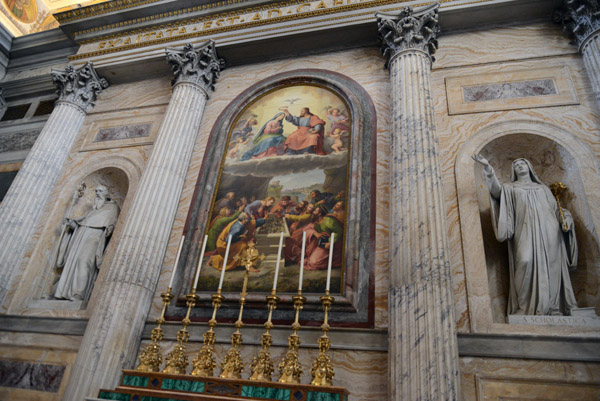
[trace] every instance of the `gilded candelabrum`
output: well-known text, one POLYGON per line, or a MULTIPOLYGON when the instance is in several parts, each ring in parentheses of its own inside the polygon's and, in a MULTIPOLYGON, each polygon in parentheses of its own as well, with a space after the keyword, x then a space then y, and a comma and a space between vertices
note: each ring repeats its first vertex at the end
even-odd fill
POLYGON ((252 241, 246 250, 242 252, 240 261, 246 268, 242 291, 240 295, 240 308, 238 318, 234 325, 236 330, 231 337, 231 342, 232 346, 223 360, 220 366, 222 370, 220 378, 237 379, 241 379, 241 374, 244 368, 244 365, 241 357, 240 348, 242 341, 242 335, 240 330, 243 326, 242 316, 247 294, 247 287, 250 271, 256 271, 255 267, 257 263, 265 258, 264 254, 260 256, 252 241))
POLYGON ((261 337, 261 348, 257 356, 254 357, 251 364, 251 368, 252 374, 249 380, 258 381, 271 381, 274 367, 270 354, 270 347, 272 344, 272 336, 269 331, 273 328, 272 317, 273 312, 276 308, 279 298, 275 295, 277 290, 273 290, 271 294, 266 297, 268 305, 269 312, 267 321, 264 325, 266 330, 261 337))
POLYGON ((186 295, 188 309, 185 317, 182 321, 183 328, 178 331, 177 336, 177 343, 172 351, 166 356, 166 365, 162 373, 181 374, 185 374, 188 363, 188 359, 186 353, 186 345, 189 339, 189 332, 187 331, 187 327, 191 322, 189 318, 191 310, 195 305, 199 298, 196 294, 193 288, 192 292, 186 295))
POLYGON ((564 231, 568 231, 568 226, 566 222, 565 216, 560 202, 560 195, 569 188, 561 182, 557 182, 550 185, 551 190, 557 201, 559 211, 562 221, 562 223, 564 231))
POLYGON ((298 290, 298 295, 292 297, 294 304, 294 308, 296 312, 295 316, 295 320, 291 327, 292 327, 293 332, 288 339, 288 350, 279 364, 278 368, 280 376, 278 380, 281 383, 300 384, 300 377, 303 372, 302 366, 299 362, 299 358, 298 351, 300 343, 300 339, 297 333, 301 327, 299 323, 299 314, 302 309, 306 299, 302 294, 302 290, 298 290))
POLYGON ((323 334, 318 341, 319 349, 319 353, 311 368, 312 379, 311 384, 317 386, 331 386, 333 378, 335 374, 333 368, 330 358, 327 353, 330 348, 330 339, 327 335, 327 333, 330 329, 328 322, 328 313, 334 300, 330 295, 329 291, 326 291, 324 296, 320 297, 324 311, 324 320, 321 326, 323 334))
POLYGON ((217 312, 225 298, 221 293, 221 289, 218 289, 216 294, 212 294, 212 298, 213 312, 212 317, 208 322, 209 328, 210 329, 203 334, 203 345, 201 349, 197 354, 195 358, 192 362, 193 369, 191 374, 195 376, 212 377, 216 364, 214 353, 214 345, 216 338, 214 330, 217 324, 216 316, 217 312))
POLYGON ((160 317, 156 320, 157 326, 152 330, 151 341, 141 353, 138 357, 140 363, 137 369, 138 371, 151 372, 158 372, 162 363, 162 354, 160 344, 163 338, 163 332, 161 327, 165 322, 164 318, 167 307, 173 298, 173 294, 171 292, 171 287, 169 287, 166 292, 161 294, 163 305, 162 311, 160 317))

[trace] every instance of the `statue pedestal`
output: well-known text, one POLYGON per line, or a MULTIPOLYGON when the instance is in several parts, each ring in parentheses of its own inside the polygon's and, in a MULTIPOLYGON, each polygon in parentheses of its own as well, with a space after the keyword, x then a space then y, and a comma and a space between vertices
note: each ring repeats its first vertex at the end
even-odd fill
POLYGON ((346 389, 338 387, 286 384, 275 382, 266 382, 232 379, 223 379, 216 377, 201 377, 186 375, 177 375, 155 372, 141 372, 134 370, 123 370, 123 375, 121 383, 115 390, 100 390, 97 400, 118 400, 167 399, 171 401, 223 401, 246 400, 279 401, 347 401, 349 393, 346 389))
POLYGON ((537 315, 509 315, 507 321, 510 324, 548 325, 563 326, 577 326, 600 327, 600 318, 595 313, 594 308, 578 308, 573 310, 571 316, 559 316, 537 315))

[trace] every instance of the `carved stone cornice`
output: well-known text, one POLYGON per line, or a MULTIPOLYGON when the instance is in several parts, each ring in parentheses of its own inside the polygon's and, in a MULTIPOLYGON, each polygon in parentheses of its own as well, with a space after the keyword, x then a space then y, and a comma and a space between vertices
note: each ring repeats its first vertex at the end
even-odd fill
POLYGON ((57 102, 64 101, 75 105, 87 113, 93 107, 98 96, 109 84, 107 80, 98 76, 91 62, 87 62, 83 67, 77 69, 70 64, 66 66, 65 70, 52 70, 51 73, 53 81, 58 88, 57 93, 59 97, 57 102))
POLYGON ((436 61, 433 55, 436 51, 438 46, 437 37, 440 31, 438 20, 438 16, 439 2, 419 9, 413 9, 410 7, 404 7, 400 12, 388 13, 378 12, 376 15, 378 25, 379 37, 382 45, 381 49, 383 56, 387 58, 386 67, 394 56, 406 50, 419 50, 424 52, 429 55, 432 61, 436 61))
POLYGON ((581 51, 582 44, 595 33, 600 32, 600 2, 597 0, 563 0, 562 4, 555 10, 554 19, 558 22, 562 24, 564 31, 575 38, 575 43, 581 51))
POLYGON ((186 44, 182 50, 174 49, 166 49, 167 59, 171 65, 175 75, 172 81, 173 85, 184 82, 196 84, 200 86, 205 92, 207 96, 214 90, 214 85, 219 77, 220 71, 225 67, 225 60, 218 58, 214 41, 210 40, 195 48, 192 44, 186 44))

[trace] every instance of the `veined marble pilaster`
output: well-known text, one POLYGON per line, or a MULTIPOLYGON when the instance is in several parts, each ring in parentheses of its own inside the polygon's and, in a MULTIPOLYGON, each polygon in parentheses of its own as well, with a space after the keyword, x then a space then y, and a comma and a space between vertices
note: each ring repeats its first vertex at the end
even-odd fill
POLYGON ((108 87, 108 81, 98 77, 91 63, 77 69, 68 65, 64 71, 52 70, 53 79, 58 88, 59 97, 54 109, 22 166, 0 206, 0 280, 0 306, 4 302, 7 292, 20 265, 39 219, 87 112, 92 108, 97 97, 104 88, 108 87))
POLYGON ((558 9, 556 13, 556 19, 562 23, 564 29, 568 34, 573 36, 576 44, 581 52, 588 75, 590 79, 595 97, 600 106, 600 3, 596 0, 563 0, 562 4, 558 9))
POLYGON ((91 316, 63 399, 77 400, 96 395, 100 387, 110 388, 116 386, 121 368, 130 367, 135 360, 146 317, 158 280, 161 266, 179 201, 190 159, 208 96, 224 62, 217 58, 214 42, 210 41, 197 48, 187 44, 183 52, 167 49, 167 59, 174 67, 175 75, 173 92, 149 160, 136 192, 112 262, 100 292, 100 298, 91 316))
POLYGON ((457 344, 444 208, 430 80, 432 56, 437 47, 436 37, 439 31, 437 16, 438 4, 414 11, 407 7, 397 14, 377 13, 378 24, 392 83, 392 115, 393 121, 391 175, 391 253, 389 307, 389 348, 390 400, 457 400, 459 389, 457 344))

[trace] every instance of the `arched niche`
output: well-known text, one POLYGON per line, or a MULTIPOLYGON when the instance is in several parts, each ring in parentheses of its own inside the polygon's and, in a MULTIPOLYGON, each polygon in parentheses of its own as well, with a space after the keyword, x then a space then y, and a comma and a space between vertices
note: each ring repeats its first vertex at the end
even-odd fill
MULTIPOLYGON (((465 265, 465 273, 472 330, 481 332, 506 331, 520 331, 549 333, 547 328, 533 328, 529 326, 508 328, 506 322, 506 309, 508 289, 508 267, 507 244, 496 241, 491 224, 489 192, 481 169, 471 158, 472 153, 480 153, 489 160, 502 183, 510 179, 512 160, 523 157, 530 161, 543 182, 550 184, 559 180, 570 188, 561 198, 562 205, 571 211, 575 221, 579 255, 578 269, 570 275, 579 307, 594 307, 600 311, 600 293, 597 288, 600 281, 600 261, 599 242, 595 227, 598 222, 598 215, 594 212, 600 204, 597 194, 600 182, 597 163, 590 149, 571 134, 545 122, 523 121, 513 121, 490 125, 482 129, 465 143, 457 156, 456 175, 465 265)), ((553 328, 549 332, 567 333, 570 328, 553 328)))
MULTIPOLYGON (((101 184, 108 189, 110 199, 116 203, 121 211, 129 189, 129 179, 126 172, 116 167, 106 167, 94 171, 87 175, 73 187, 73 184, 64 190, 61 200, 66 211, 64 217, 78 219, 84 216, 94 206, 95 190, 101 184), (77 192, 81 188, 85 189, 81 192, 77 192)), ((56 259, 56 254, 60 245, 59 241, 63 238, 63 225, 61 221, 53 230, 54 238, 52 250, 49 260, 50 266, 42 291, 42 298, 53 301, 54 306, 62 306, 67 309, 84 309, 93 290, 93 286, 89 288, 83 302, 73 302, 65 300, 55 301, 53 296, 61 273, 54 266, 56 259)), ((113 234, 106 246, 105 254, 114 242, 113 234)), ((95 276, 92 281, 96 280, 95 276)))
MULTIPOLYGON (((374 212, 374 178, 371 173, 375 158, 376 115, 374 106, 368 94, 358 83, 343 75, 331 71, 312 69, 290 71, 270 77, 246 89, 227 106, 218 118, 211 132, 186 224, 186 237, 178 269, 181 273, 174 286, 181 296, 188 291, 200 251, 200 245, 207 225, 213 217, 210 212, 215 198, 226 194, 220 189, 229 177, 221 172, 221 168, 227 161, 225 148, 230 149, 229 139, 233 128, 240 122, 248 106, 284 88, 303 85, 320 88, 333 94, 340 101, 330 106, 343 105, 350 118, 350 134, 349 143, 353 145, 348 153, 348 164, 342 166, 348 180, 346 205, 347 221, 344 243, 345 270, 334 307, 342 312, 337 315, 340 321, 353 322, 367 326, 372 324, 373 313, 373 287, 371 281, 373 264, 374 212)), ((306 319, 317 320, 319 315, 319 294, 308 294, 308 301, 306 319)), ((218 313, 226 319, 235 317, 238 294, 232 293, 227 295, 231 310, 226 306, 218 313)), ((264 182, 258 179, 241 182, 245 191, 262 193, 270 178, 264 182)), ((333 170, 323 171, 323 187, 330 191, 341 190, 328 178, 339 173, 333 170)), ((281 313, 286 315, 283 319, 291 319, 290 297, 284 297, 281 313)), ((249 319, 263 319, 262 310, 249 308, 245 315, 249 319)), ((265 294, 251 293, 249 297, 251 304, 254 300, 261 306, 265 294)), ((195 317, 207 318, 207 309, 194 310, 195 317)), ((329 153, 332 149, 332 139, 326 137, 324 146, 329 153)), ((200 293, 201 302, 210 301, 210 293, 200 293)), ((322 110, 310 109, 321 117, 327 119, 322 110)), ((296 115, 300 109, 296 105, 289 111, 296 115)), ((266 121, 257 123, 257 131, 266 121)), ((271 118, 273 113, 264 116, 271 118)))

